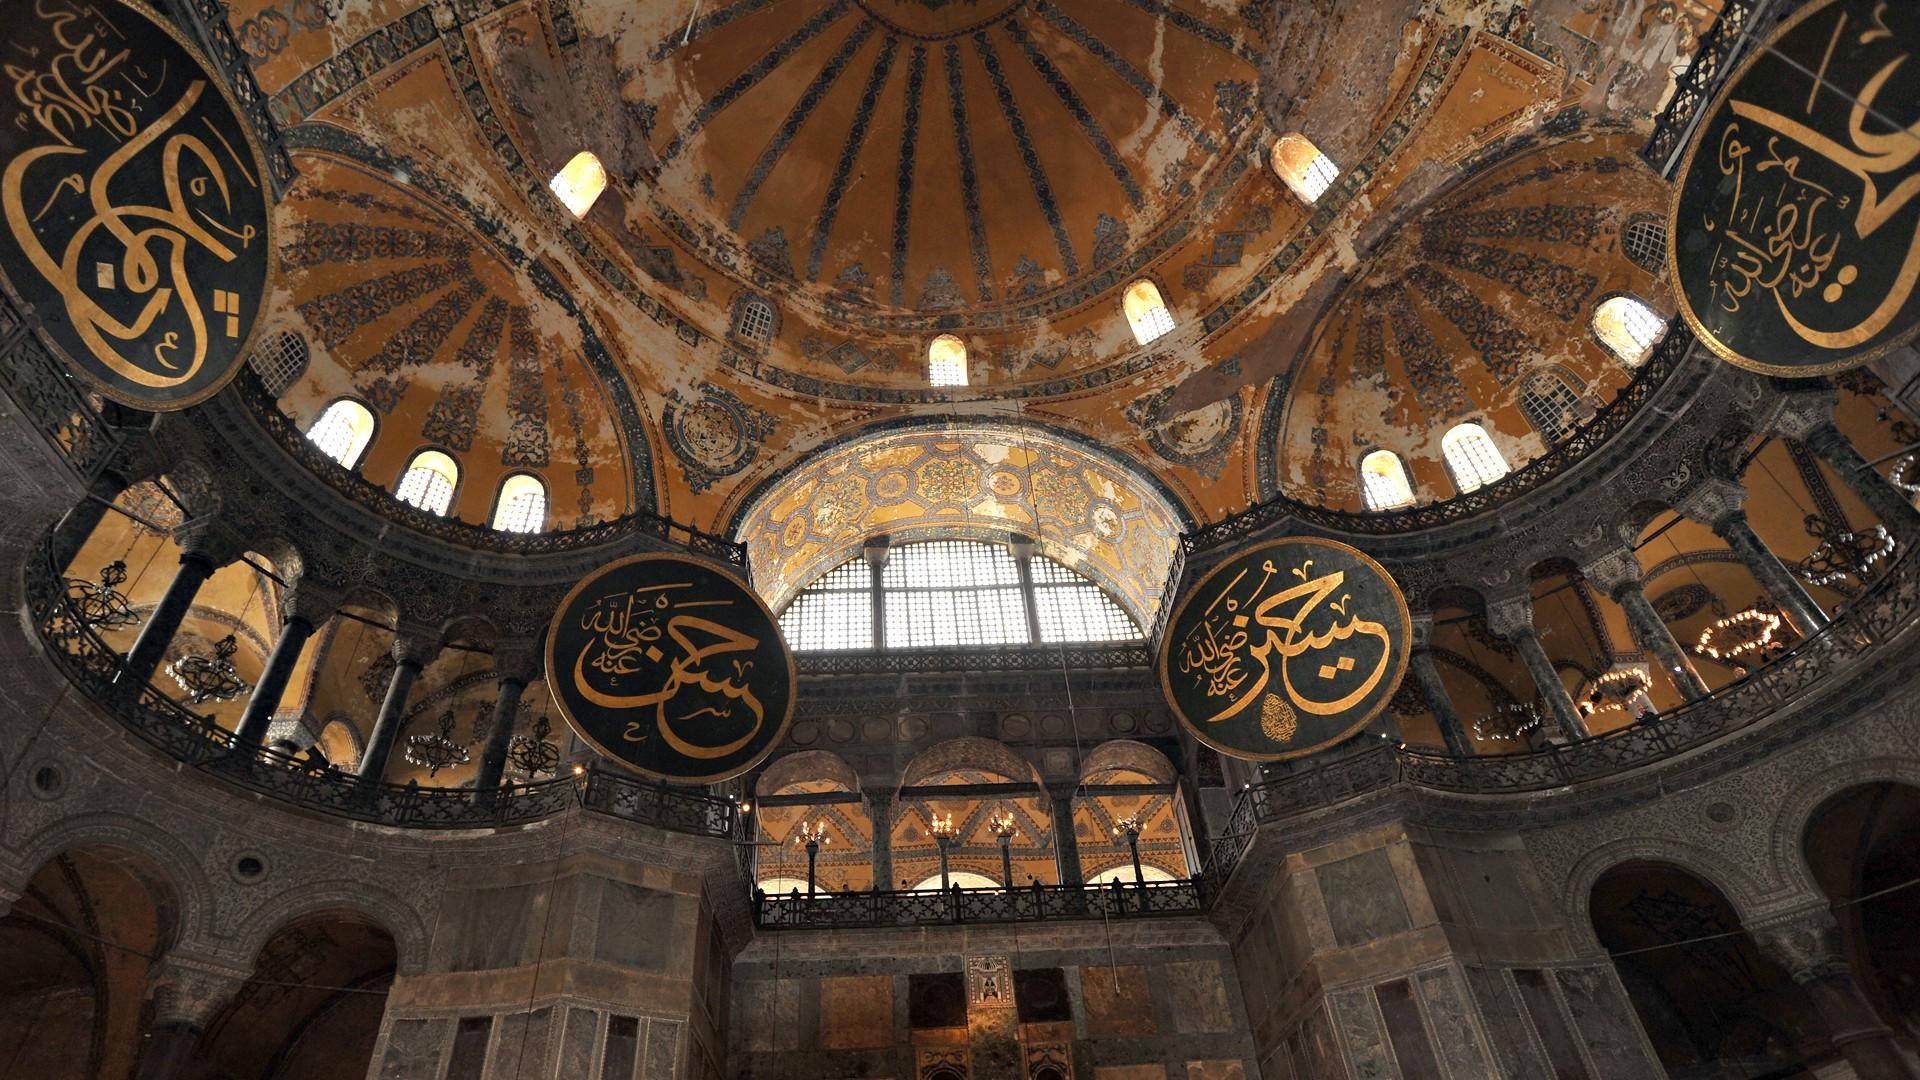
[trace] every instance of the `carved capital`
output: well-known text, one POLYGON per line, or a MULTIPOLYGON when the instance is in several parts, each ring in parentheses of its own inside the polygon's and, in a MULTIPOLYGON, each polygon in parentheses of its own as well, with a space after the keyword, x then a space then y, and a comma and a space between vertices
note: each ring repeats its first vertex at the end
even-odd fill
POLYGON ((1765 419, 1765 428, 1776 436, 1805 441, 1817 430, 1832 423, 1837 394, 1830 390, 1798 391, 1781 395, 1777 398, 1765 419))
POLYGON ((1679 501, 1678 508, 1682 514, 1691 519, 1716 528, 1742 512, 1747 498, 1747 491, 1741 484, 1724 478, 1710 477, 1699 483, 1679 501))
POLYGON ((1828 907, 1821 906, 1807 909, 1754 927, 1751 934, 1764 952, 1785 968, 1796 982, 1804 983, 1834 976, 1850 974, 1840 927, 1828 907))
POLYGON ((1410 650, 1424 650, 1430 646, 1434 627, 1434 619, 1430 613, 1412 614, 1411 621, 1411 629, 1410 650))
POLYGON ((148 995, 154 1003, 153 1022, 155 1027, 184 1026, 203 1030, 232 999, 250 976, 250 970, 212 959, 181 953, 176 950, 156 960, 148 979, 148 995))
POLYGON ((420 632, 403 628, 395 637, 391 647, 391 655, 398 664, 410 664, 417 669, 423 668, 437 656, 442 646, 438 635, 431 632, 420 632))
POLYGON ((537 641, 525 639, 505 639, 496 644, 493 651, 495 673, 502 679, 511 679, 525 685, 536 681, 541 675, 544 662, 543 652, 537 641))
POLYGON ((218 569, 238 560, 246 549, 244 541, 227 528, 219 518, 209 516, 191 519, 174 529, 172 539, 182 549, 183 555, 192 555, 207 559, 218 569))
POLYGON ((1487 621, 1492 632, 1500 637, 1510 639, 1523 635, 1532 635, 1535 631, 1530 595, 1522 594, 1489 600, 1487 607, 1487 621))
POLYGON ((282 593, 280 604, 280 614, 283 623, 297 617, 305 621, 312 627, 317 628, 324 624, 340 606, 345 594, 306 579, 304 575, 291 588, 282 593))
POLYGON ((1630 547, 1618 547, 1605 552, 1580 566, 1582 575, 1609 596, 1614 596, 1624 587, 1638 584, 1641 579, 1641 566, 1630 547))

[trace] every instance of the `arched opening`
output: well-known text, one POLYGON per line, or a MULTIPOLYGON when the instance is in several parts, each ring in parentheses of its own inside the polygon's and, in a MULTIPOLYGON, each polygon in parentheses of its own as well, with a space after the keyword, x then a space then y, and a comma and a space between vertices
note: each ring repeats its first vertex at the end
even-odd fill
POLYGON ((1164 754, 1143 743, 1127 740, 1105 742, 1088 754, 1074 796, 1074 818, 1083 878, 1089 883, 1166 881, 1191 877, 1195 857, 1187 811, 1180 790, 1178 772, 1164 754), (1140 872, 1136 875, 1133 854, 1137 846, 1140 872))
POLYGON ((332 403, 308 430, 307 437, 316 447, 343 467, 351 469, 357 466, 374 433, 375 421, 371 411, 358 401, 344 398, 332 403))
POLYGON ((1506 461, 1485 430, 1478 423, 1462 423, 1449 430, 1442 438, 1443 456, 1456 487, 1463 495, 1501 479, 1510 471, 1506 461))
POLYGON ((1369 452, 1361 461, 1360 469, 1364 501, 1370 511, 1383 511, 1410 506, 1414 501, 1414 495, 1404 465, 1398 456, 1390 451, 1382 449, 1369 452))
POLYGON ((1336 164, 1306 137, 1298 133, 1287 133, 1276 140, 1270 153, 1270 164, 1277 176, 1305 203, 1312 204, 1327 191, 1340 175, 1336 164))
POLYGON ((537 533, 543 531, 547 506, 546 487, 539 477, 525 473, 517 473, 509 476, 502 482, 492 521, 492 528, 499 531, 523 533, 537 533))
POLYGON ((447 454, 436 450, 424 450, 414 456, 396 490, 396 499, 433 514, 444 516, 450 508, 458 482, 459 472, 457 463, 447 454))
POLYGON ((1123 310, 1138 344, 1145 345, 1171 332, 1175 325, 1170 312, 1154 282, 1142 278, 1128 286, 1123 296, 1123 310))
POLYGON ((1850 788, 1827 799, 1811 814, 1802 844, 1802 854, 1841 926, 1850 965, 1864 993, 1884 1022, 1909 1039, 1920 1039, 1920 920, 1915 920, 1914 890, 1908 886, 1920 877, 1920 788, 1904 784, 1881 782, 1850 788))
POLYGON ((1622 229, 1621 248, 1629 260, 1642 269, 1657 275, 1664 271, 1666 258, 1666 232, 1664 222, 1659 216, 1650 213, 1637 215, 1622 229))
POLYGON ((1665 332, 1667 324, 1646 303, 1635 297, 1617 294, 1603 301, 1596 307, 1592 319, 1593 331, 1603 345, 1625 365, 1635 367, 1644 361, 1665 332))
POLYGON ((970 736, 943 742, 924 750, 906 765, 896 801, 891 848, 894 879, 899 889, 940 888, 942 832, 949 880, 964 887, 996 887, 1010 881, 1015 886, 1059 881, 1050 805, 1034 766, 999 742, 970 736), (1007 836, 1003 855, 1001 833, 1007 836))
POLYGON ((943 882, 941 874, 936 871, 910 887, 914 891, 937 890, 946 887, 965 889, 1003 888, 1004 883, 984 873, 966 870, 950 870, 943 882))
POLYGON ((582 150, 574 155, 549 181, 549 189, 575 218, 584 218, 607 186, 608 178, 603 165, 596 155, 589 151, 582 150))
POLYGON ((1664 1067, 1671 1075, 1746 1078, 1811 1076, 1815 1069, 1837 1060, 1805 991, 1776 963, 1764 955, 1743 927, 1735 909, 1718 889, 1690 873, 1667 863, 1631 862, 1610 869, 1593 885, 1590 912, 1597 939, 1611 954, 1627 994, 1664 1067))
POLYGON ((827 751, 803 751, 776 759, 755 782, 752 822, 756 839, 754 876, 756 888, 778 898, 806 892, 809 863, 808 840, 813 839, 814 894, 866 891, 874 886, 873 820, 862 798, 856 773, 843 759, 827 751))
POLYGON ((209 1076, 299 1077, 303 1080, 355 1080, 367 1074, 397 962, 397 947, 390 933, 366 919, 346 912, 300 918, 277 931, 262 947, 252 976, 209 1026, 195 1053, 209 1076))
POLYGON ((1523 385, 1520 400, 1521 410, 1549 446, 1562 441, 1580 426, 1581 395, 1570 377, 1557 370, 1535 372, 1523 385))
POLYGON ((969 385, 968 373, 967 350, 963 341, 956 336, 943 334, 933 339, 928 350, 928 378, 930 385, 937 387, 963 387, 969 385))
POLYGON ((735 307, 734 334, 744 342, 755 345, 764 345, 772 341, 776 326, 776 312, 771 302, 760 296, 750 295, 742 298, 735 307))
POLYGON ((292 331, 282 331, 254 349, 249 356, 249 363, 270 396, 278 398, 294 385, 306 371, 310 356, 309 347, 304 337, 292 331))

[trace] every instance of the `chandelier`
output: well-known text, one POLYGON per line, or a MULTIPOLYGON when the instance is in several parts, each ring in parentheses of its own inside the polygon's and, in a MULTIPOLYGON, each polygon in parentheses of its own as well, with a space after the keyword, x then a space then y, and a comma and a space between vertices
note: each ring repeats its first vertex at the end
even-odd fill
POLYGON ((467 764, 470 759, 470 753, 466 745, 452 739, 452 732, 455 722, 455 713, 450 709, 439 718, 437 732, 425 735, 410 735, 404 757, 410 764, 427 767, 431 778, 441 769, 467 764))
POLYGON ((511 738, 507 752, 508 761, 515 771, 530 781, 542 773, 553 774, 559 762, 560 753, 556 744, 547 738, 551 730, 550 720, 542 714, 535 722, 530 735, 516 735, 511 738))
POLYGON ((1750 607, 1719 619, 1701 633, 1695 647, 1697 653, 1715 660, 1738 661, 1759 657, 1783 644, 1776 637, 1784 622, 1779 615, 1756 607, 1750 607))
POLYGON ((127 580, 127 568, 124 561, 116 560, 100 569, 98 583, 75 578, 66 579, 66 601, 81 625, 98 630, 112 630, 130 627, 140 620, 131 610, 129 598, 116 588, 127 580))
POLYGON ((1830 586, 1850 575, 1864 582, 1873 566, 1894 552, 1895 542, 1883 525, 1876 525, 1862 533, 1836 527, 1820 516, 1808 514, 1804 525, 1809 535, 1819 540, 1819 544, 1794 566, 1795 573, 1812 585, 1830 586))
POLYGON ((214 654, 211 658, 195 654, 186 655, 168 665, 167 672, 188 695, 185 704, 197 706, 212 701, 232 700, 247 690, 251 685, 238 677, 232 658, 237 651, 237 637, 230 633, 214 645, 214 654))
POLYGON ((1536 701, 1523 702, 1511 701, 1494 708, 1491 712, 1476 719, 1473 725, 1473 733, 1476 739, 1517 741, 1539 728, 1543 721, 1539 705, 1536 701))
POLYGON ((1613 712, 1626 712, 1629 701, 1651 690, 1652 682, 1650 675, 1642 669, 1630 667, 1604 672, 1591 682, 1580 702, 1582 714, 1591 717, 1613 712))

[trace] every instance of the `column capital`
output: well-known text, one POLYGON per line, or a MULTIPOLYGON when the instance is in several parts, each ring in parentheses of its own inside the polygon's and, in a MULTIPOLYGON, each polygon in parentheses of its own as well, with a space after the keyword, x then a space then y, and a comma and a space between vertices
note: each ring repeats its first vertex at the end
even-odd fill
POLYGON ((1797 911, 1755 926, 1750 930, 1761 950, 1783 966, 1798 984, 1849 972, 1842 932, 1830 909, 1825 904, 1797 911))
POLYGON ((246 548, 244 543, 223 526, 218 519, 206 517, 188 521, 173 530, 172 539, 182 550, 182 560, 192 557, 207 560, 216 570, 238 560, 246 548))
POLYGON ((896 796, 894 790, 881 788, 883 789, 863 790, 861 794, 864 802, 869 808, 881 808, 890 807, 895 802, 896 796))
POLYGON ((1680 500, 1677 507, 1684 516, 1717 530, 1736 517, 1742 515, 1748 493, 1742 485, 1734 481, 1717 477, 1710 477, 1701 481, 1680 500))
POLYGON ((230 1001, 252 974, 251 970, 228 961, 174 950, 156 960, 148 978, 147 992, 154 1004, 153 1027, 186 1026, 203 1030, 230 1001))
POLYGON ((499 679, 516 681, 524 686, 540 678, 544 664, 544 651, 537 640, 526 639, 503 639, 493 647, 493 670, 499 679))
POLYGON ((1531 596, 1525 592, 1515 595, 1489 599, 1486 606, 1487 621, 1491 631, 1502 638, 1510 638, 1522 634, 1530 636, 1535 633, 1531 596))
POLYGON ((340 606, 345 594, 321 585, 297 579, 282 595, 279 606, 283 625, 297 618, 312 628, 317 628, 324 624, 340 606))
POLYGON ((1806 442, 1819 428, 1831 426, 1838 394, 1829 389, 1791 391, 1776 398, 1765 419, 1764 428, 1774 435, 1806 442))
POLYGON ((1410 621, 1411 633, 1409 646, 1410 650, 1423 650, 1430 647, 1434 628, 1434 619, 1431 613, 1412 613, 1410 621))
POLYGON ((1622 589, 1641 583, 1642 571, 1637 558, 1630 547, 1622 546, 1604 552, 1580 566, 1581 574, 1609 596, 1615 596, 1622 589))
POLYGON ((413 632, 403 628, 394 638, 390 651, 397 664, 410 665, 417 669, 423 669, 438 654, 443 646, 437 634, 413 632))

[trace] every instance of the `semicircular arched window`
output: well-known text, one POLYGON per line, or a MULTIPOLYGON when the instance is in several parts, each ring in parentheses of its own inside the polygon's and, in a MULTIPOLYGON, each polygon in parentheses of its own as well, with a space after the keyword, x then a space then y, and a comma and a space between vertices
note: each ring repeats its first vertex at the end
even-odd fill
POLYGON ((933 339, 929 346, 928 359, 928 377, 930 385, 937 387, 963 387, 968 385, 967 350, 964 341, 953 335, 943 334, 933 339))
POLYGON ((1560 442, 1578 427, 1580 396, 1568 378, 1556 370, 1536 372, 1523 385, 1520 401, 1521 409, 1549 445, 1560 442))
POLYGON ((1123 296, 1123 310, 1137 342, 1141 345, 1145 345, 1171 332, 1175 327, 1172 316, 1157 287, 1151 280, 1141 279, 1129 285, 1123 296))
POLYGON ((1634 368, 1644 361, 1665 332, 1667 324, 1646 303, 1632 296, 1616 295, 1603 301, 1596 307, 1592 321, 1593 330, 1601 342, 1623 363, 1634 368))
POLYGON ((582 150, 574 155, 549 181, 549 189, 575 218, 584 218, 607 186, 608 180, 604 167, 596 155, 590 151, 582 150))
POLYGON ((249 363, 269 395, 276 399, 286 393, 306 372, 310 358, 310 349, 304 337, 292 331, 282 331, 266 342, 256 347, 249 356, 249 363))
POLYGON ((1308 139, 1299 133, 1288 133, 1276 140, 1270 152, 1270 165, 1279 178, 1305 203, 1312 204, 1328 190, 1339 176, 1339 170, 1332 160, 1308 139))
POLYGON ((307 437, 316 447, 343 467, 351 469, 357 465, 374 432, 375 424, 373 414, 358 401, 344 398, 331 403, 308 430, 307 437))
POLYGON ((492 521, 492 528, 498 531, 522 533, 538 533, 544 528, 547 505, 547 495, 544 483, 535 475, 524 473, 517 473, 507 477, 502 483, 492 521))
POLYGON ((1405 507, 1413 504, 1414 496, 1405 468, 1399 457, 1391 451, 1380 449, 1363 456, 1360 467, 1364 500, 1369 511, 1383 511, 1405 507))
POLYGON ((431 513, 444 516, 450 507, 459 477, 458 466, 450 456, 438 450, 424 450, 415 455, 396 490, 396 496, 399 500, 431 513))
POLYGON ((1448 431, 1442 438, 1442 450, 1444 458, 1458 490, 1463 494, 1479 489, 1504 477, 1511 470, 1484 428, 1475 423, 1463 423, 1448 431))

